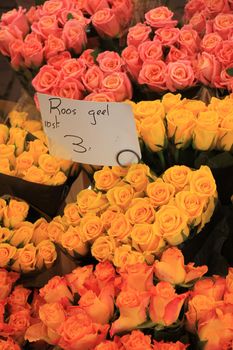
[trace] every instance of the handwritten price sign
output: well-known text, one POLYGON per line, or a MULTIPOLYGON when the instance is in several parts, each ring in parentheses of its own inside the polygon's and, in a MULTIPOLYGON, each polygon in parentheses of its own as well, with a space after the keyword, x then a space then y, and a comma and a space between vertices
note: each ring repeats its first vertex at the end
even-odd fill
POLYGON ((58 157, 84 163, 96 165, 125 165, 138 162, 141 157, 140 147, 137 136, 135 123, 131 106, 124 103, 117 103, 80 101, 56 97, 44 94, 38 94, 39 103, 42 116, 44 129, 49 139, 49 149, 51 154, 58 157))

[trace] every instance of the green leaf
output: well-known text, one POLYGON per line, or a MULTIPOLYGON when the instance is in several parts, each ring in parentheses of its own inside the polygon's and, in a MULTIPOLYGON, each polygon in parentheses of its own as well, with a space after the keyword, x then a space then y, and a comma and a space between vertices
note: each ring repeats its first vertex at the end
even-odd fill
POLYGON ((227 74, 231 76, 232 78, 233 76, 233 67, 228 68, 226 70, 227 74))
POLYGON ((73 17, 72 13, 68 13, 67 16, 67 20, 69 20, 74 19, 74 15, 73 17))
POLYGON ((147 321, 137 326, 136 329, 150 329, 155 327, 156 325, 157 324, 153 322, 150 320, 148 321, 147 321))

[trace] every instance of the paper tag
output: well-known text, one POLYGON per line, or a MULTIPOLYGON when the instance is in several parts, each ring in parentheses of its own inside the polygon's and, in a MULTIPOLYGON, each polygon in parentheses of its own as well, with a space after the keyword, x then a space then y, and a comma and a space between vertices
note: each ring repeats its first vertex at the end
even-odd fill
POLYGON ((43 121, 43 126, 49 140, 49 149, 51 154, 57 157, 66 159, 70 159, 77 162, 96 165, 125 165, 138 162, 141 158, 141 153, 133 114, 131 106, 125 103, 107 102, 95 102, 74 100, 70 99, 57 97, 44 94, 38 94, 40 109, 43 121))

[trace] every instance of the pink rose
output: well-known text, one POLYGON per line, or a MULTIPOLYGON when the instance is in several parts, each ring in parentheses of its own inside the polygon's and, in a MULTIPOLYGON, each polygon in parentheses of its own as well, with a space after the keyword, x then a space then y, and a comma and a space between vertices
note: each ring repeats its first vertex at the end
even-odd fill
POLYGON ((78 79, 70 77, 68 77, 64 79, 61 79, 57 85, 52 89, 51 93, 52 95, 61 97, 73 99, 78 100, 82 100, 83 96, 82 90, 83 92, 83 86, 79 81, 78 79))
POLYGON ((79 79, 84 73, 86 69, 86 67, 83 61, 79 59, 73 58, 70 59, 65 61, 64 60, 61 71, 61 75, 65 77, 65 78, 70 77, 77 79, 79 79))
POLYGON ((228 0, 228 4, 229 4, 231 11, 233 8, 233 0, 228 0))
POLYGON ((48 0, 50 1, 45 1, 45 2, 42 7, 41 12, 41 16, 49 16, 56 15, 62 10, 64 10, 64 6, 63 1, 59 0, 48 0))
POLYGON ((233 86, 233 77, 228 74, 227 71, 228 68, 232 68, 232 65, 229 65, 231 66, 225 68, 221 71, 219 79, 216 79, 214 82, 214 86, 218 88, 220 87, 221 88, 227 89, 231 91, 233 86))
POLYGON ((154 40, 158 40, 157 39, 163 44, 161 45, 169 46, 174 44, 178 41, 180 30, 177 28, 169 28, 163 27, 165 28, 160 28, 155 31, 155 35, 154 40))
POLYGON ((105 102, 116 102, 114 94, 110 92, 101 92, 97 93, 92 93, 88 95, 83 99, 87 101, 105 102))
POLYGON ((199 51, 200 39, 197 32, 187 26, 184 26, 180 31, 180 35, 178 41, 180 44, 180 49, 185 48, 191 55, 195 52, 199 51))
POLYGON ((218 47, 217 46, 216 51, 215 53, 216 57, 223 65, 227 66, 233 63, 233 41, 227 40, 226 41, 222 41, 218 47))
POLYGON ((25 36, 29 31, 29 26, 26 15, 25 14, 26 10, 19 6, 18 10, 16 9, 14 9, 5 13, 3 13, 1 19, 1 23, 2 27, 6 26, 11 28, 12 27, 13 28, 17 27, 18 30, 21 31, 23 36, 25 36))
POLYGON ((39 21, 40 17, 40 8, 41 7, 31 6, 29 10, 26 12, 26 16, 29 23, 32 24, 34 22, 35 22, 39 21))
POLYGON ((118 72, 122 71, 122 68, 123 62, 121 58, 117 52, 111 51, 104 51, 104 52, 99 54, 97 58, 97 61, 101 70, 105 73, 109 74, 114 72, 118 72))
POLYGON ((153 64, 149 63, 144 63, 141 70, 139 74, 138 80, 139 84, 146 84, 154 91, 161 91, 166 90, 167 71, 167 67, 165 63, 163 61, 159 60, 158 61, 154 61, 153 64))
POLYGON ((136 47, 137 47, 142 43, 148 40, 151 32, 151 28, 145 24, 139 23, 134 26, 130 28, 129 27, 127 38, 127 44, 128 46, 132 45, 136 47))
POLYGON ((87 19, 80 10, 62 10, 59 15, 58 17, 58 21, 63 27, 68 20, 69 22, 69 16, 71 16, 77 21, 78 21, 81 26, 85 27, 90 23, 90 19, 87 19))
POLYGON ((111 9, 107 8, 105 8, 105 9, 97 11, 91 18, 92 22, 93 25, 99 34, 99 35, 104 37, 105 36, 114 37, 120 34, 121 30, 120 27, 119 20, 111 9))
POLYGON ((47 61, 49 58, 58 54, 61 52, 65 51, 65 45, 62 39, 59 38, 51 34, 52 35, 49 35, 47 40, 45 42, 45 55, 47 61))
POLYGON ((131 99, 132 97, 132 86, 130 81, 126 74, 126 73, 119 72, 115 72, 113 73, 108 75, 103 79, 102 84, 102 91, 107 92, 111 92, 114 94, 115 98, 116 101, 119 102, 123 101, 127 99, 131 99))
POLYGON ((81 79, 84 86, 87 90, 89 92, 96 92, 100 89, 104 75, 100 68, 98 66, 94 65, 95 66, 90 67, 83 75, 81 79))
POLYGON ((215 33, 209 33, 211 34, 206 34, 203 38, 201 44, 201 49, 209 53, 214 53, 217 49, 222 40, 221 36, 219 34, 215 33))
POLYGON ((36 91, 39 92, 43 93, 47 93, 49 94, 54 87, 55 86, 56 86, 59 80, 60 76, 60 72, 59 72, 52 66, 46 65, 41 67, 39 72, 32 81, 32 84, 36 91))
POLYGON ((28 67, 40 67, 43 61, 44 48, 43 48, 42 44, 39 40, 35 39, 33 39, 25 42, 24 42, 22 54, 24 58, 25 64, 28 67))
POLYGON ((195 13, 192 17, 189 22, 189 25, 196 31, 200 34, 201 34, 205 31, 206 25, 206 15, 204 11, 200 11, 202 12, 195 13))
POLYGON ((34 22, 31 27, 32 31, 39 35, 40 36, 44 39, 48 39, 47 38, 50 34, 57 35, 58 35, 59 31, 59 29, 57 19, 55 15, 51 15, 53 16, 42 16, 38 22, 34 22))
POLYGON ((109 8, 109 5, 107 0, 86 0, 85 3, 85 9, 88 13, 88 14, 92 15, 94 14, 98 11, 107 8, 109 8))
POLYGON ((137 80, 140 71, 142 67, 142 62, 139 55, 138 51, 136 47, 132 45, 130 45, 123 50, 121 54, 124 61, 126 65, 126 69, 132 77, 133 79, 137 80))
POLYGON ((177 90, 180 90, 193 86, 195 78, 193 69, 191 65, 190 61, 178 61, 176 62, 172 62, 168 63, 167 70, 167 79, 166 84, 168 89, 173 92, 177 90))
POLYGON ((209 18, 213 18, 220 13, 226 13, 230 11, 229 5, 228 4, 228 0, 205 0, 205 6, 206 6, 205 10, 209 18))
POLYGON ((218 79, 221 71, 221 65, 219 61, 217 60, 215 56, 206 52, 203 52, 203 53, 199 55, 196 68, 197 70, 197 79, 201 81, 204 84, 213 86, 215 81, 218 79))
POLYGON ((86 65, 86 66, 90 67, 94 65, 95 65, 95 63, 94 58, 92 54, 94 53, 94 49, 86 49, 81 55, 79 58, 80 60, 82 59, 86 65))
POLYGON ((232 34, 233 30, 233 14, 219 14, 214 18, 213 27, 214 31, 219 34, 222 38, 223 39, 228 39, 228 36, 232 34))
POLYGON ((174 13, 164 6, 160 6, 149 11, 145 14, 145 19, 147 24, 151 26, 153 28, 174 27, 176 26, 177 22, 177 21, 172 19, 174 13))
POLYGON ((139 45, 138 50, 140 58, 142 61, 143 62, 152 63, 157 60, 161 60, 163 57, 163 52, 161 43, 157 40, 153 40, 155 41, 147 41, 139 45))
POLYGON ((168 54, 166 58, 166 61, 167 63, 171 62, 175 62, 181 60, 188 60, 190 56, 186 48, 181 49, 183 50, 178 49, 174 46, 171 46, 168 54))
POLYGON ((205 0, 191 0, 187 2, 185 6, 185 16, 186 20, 190 20, 192 16, 199 12, 205 9, 205 0))
POLYGON ((130 22, 132 18, 133 7, 132 0, 114 0, 112 4, 112 10, 116 17, 117 18, 118 18, 120 23, 123 28, 127 26, 130 22))
POLYGON ((52 66, 57 69, 60 70, 63 65, 63 63, 72 58, 70 52, 66 51, 64 51, 54 56, 49 58, 48 61, 48 65, 52 66))
POLYGON ((23 66, 23 58, 22 53, 24 44, 22 40, 18 39, 17 39, 11 43, 10 46, 10 50, 11 64, 13 68, 17 70, 21 66, 23 66))
POLYGON ((20 31, 16 32, 11 30, 7 27, 2 27, 4 28, 0 29, 0 51, 3 55, 10 56, 10 46, 14 41, 18 39, 22 40, 22 36, 20 31))
POLYGON ((82 25, 77 20, 73 19, 74 20, 69 20, 65 25, 63 29, 62 35, 62 39, 63 39, 68 49, 73 49, 77 54, 81 53, 84 49, 87 43, 87 38, 86 33, 82 25))

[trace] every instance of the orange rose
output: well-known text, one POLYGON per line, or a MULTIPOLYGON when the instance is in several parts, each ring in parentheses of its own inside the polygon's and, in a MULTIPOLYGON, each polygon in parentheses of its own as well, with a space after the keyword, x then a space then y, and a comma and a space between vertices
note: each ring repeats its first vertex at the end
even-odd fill
POLYGON ((110 341, 104 341, 106 342, 102 342, 93 349, 96 350, 119 350, 119 348, 117 344, 117 343, 110 341))
POLYGON ((46 240, 47 240, 49 236, 48 232, 49 224, 44 218, 39 218, 34 224, 34 230, 32 238, 32 242, 33 242, 36 247, 41 241, 46 240))
POLYGON ((226 288, 227 292, 232 293, 233 293, 233 268, 229 268, 228 273, 228 275, 226 277, 226 288))
POLYGON ((192 282, 195 280, 199 279, 208 271, 208 267, 205 265, 195 267, 194 264, 195 263, 190 263, 185 266, 186 275, 185 280, 185 284, 192 282))
POLYGON ((91 248, 91 250, 92 256, 93 256, 99 261, 103 261, 110 260, 110 262, 113 258, 115 249, 115 241, 110 237, 105 236, 101 236, 96 239, 91 248))
POLYGON ((64 211, 63 219, 66 224, 71 225, 78 225, 80 221, 81 218, 79 212, 79 208, 77 204, 75 203, 70 203, 65 206, 64 211))
POLYGON ((176 294, 175 290, 170 283, 166 282, 159 282, 156 286, 151 289, 151 294, 152 292, 151 298, 149 312, 151 320, 155 323, 160 325, 169 326, 176 322, 179 316, 180 312, 185 300, 189 294, 187 293, 179 294, 181 295, 176 294))
POLYGON ((72 302, 73 300, 73 296, 69 290, 65 279, 64 277, 63 277, 56 276, 49 280, 49 281, 44 287, 40 289, 40 296, 48 303, 53 303, 58 302, 62 300, 62 298, 66 298, 72 302))
POLYGON ((12 231, 7 228, 3 227, 0 227, 0 243, 3 243, 9 241, 12 235, 12 231))
POLYGON ((83 295, 85 293, 89 290, 89 282, 93 277, 93 265, 87 265, 87 266, 75 268, 70 274, 65 275, 65 280, 66 278, 67 283, 71 290, 73 294, 78 293, 79 295, 83 295))
POLYGON ((24 221, 28 214, 29 206, 26 202, 23 201, 19 201, 14 199, 10 199, 8 206, 8 207, 5 208, 3 214, 3 223, 5 227, 13 227, 13 228, 19 223, 23 221, 24 221))
POLYGON ((24 335, 27 329, 30 325, 30 310, 26 309, 24 309, 19 311, 18 311, 10 315, 8 323, 11 328, 12 326, 14 336, 17 340, 18 337, 24 337, 24 335))
POLYGON ((100 218, 101 218, 103 225, 106 230, 111 227, 111 222, 116 218, 119 213, 121 213, 121 209, 117 206, 116 205, 114 206, 110 206, 102 213, 100 218))
POLYGON ((73 256, 74 256, 74 252, 75 252, 83 256, 87 255, 88 249, 87 245, 83 240, 83 236, 81 232, 79 227, 74 227, 70 226, 67 231, 62 234, 60 241, 61 246, 68 250, 69 254, 73 256))
POLYGON ((146 191, 152 205, 156 208, 168 203, 175 193, 175 188, 172 184, 164 182, 163 180, 159 178, 153 182, 148 184, 147 186, 147 190, 146 191))
POLYGON ((17 250, 15 247, 10 245, 11 244, 5 243, 0 243, 0 267, 5 267, 10 263, 11 259, 14 259, 16 254, 17 250))
POLYGON ((149 182, 149 177, 153 177, 152 176, 150 173, 150 168, 144 164, 135 164, 131 165, 126 176, 125 177, 125 181, 131 185, 134 189, 137 192, 141 192, 145 191, 147 186, 149 182))
POLYGON ((79 306, 86 312, 93 322, 104 325, 105 324, 109 323, 110 319, 113 317, 114 309, 114 289, 113 285, 108 285, 103 288, 98 296, 91 290, 87 291, 86 293, 82 295, 79 301, 79 306))
POLYGON ((133 247, 138 250, 144 252, 156 254, 160 252, 164 247, 165 243, 162 237, 156 234, 153 229, 153 225, 149 224, 135 224, 131 232, 132 244, 133 247))
POLYGON ((28 148, 29 153, 33 156, 34 162, 37 166, 38 163, 38 160, 41 154, 46 154, 48 151, 48 149, 44 143, 39 139, 35 139, 37 140, 31 141, 29 143, 29 150, 28 148))
POLYGON ((133 330, 131 334, 124 335, 121 339, 121 341, 124 346, 125 350, 143 350, 141 349, 147 350, 151 350, 151 337, 147 335, 144 335, 141 331, 137 330, 133 330))
POLYGON ((2 220, 3 216, 4 208, 8 207, 7 206, 7 204, 5 200, 1 198, 0 199, 0 222, 2 220))
POLYGON ((106 191, 114 187, 120 180, 120 179, 109 167, 105 166, 100 170, 95 172, 94 175, 95 187, 100 190, 106 191))
POLYGON ((30 290, 25 288, 21 285, 17 286, 16 286, 8 299, 8 304, 10 307, 11 313, 13 313, 17 311, 19 311, 25 308, 29 308, 29 304, 27 302, 29 296, 31 292, 30 290))
POLYGON ((42 240, 37 246, 37 251, 36 264, 37 268, 41 269, 44 265, 47 269, 50 268, 53 264, 56 259, 57 259, 57 255, 56 248, 54 244, 54 243, 49 240, 42 240))
POLYGON ((55 217, 48 225, 47 229, 48 235, 48 237, 51 241, 56 242, 60 242, 62 235, 65 231, 65 228, 62 222, 61 217, 55 217))
POLYGON ((60 324, 65 321, 65 312, 63 307, 61 303, 57 302, 50 302, 52 303, 47 303, 41 306, 39 310, 39 316, 42 322, 49 328, 50 328, 55 331, 59 328, 60 324))
POLYGON ((16 254, 15 257, 15 261, 13 265, 12 264, 12 269, 17 271, 21 271, 26 273, 32 271, 36 268, 36 250, 35 246, 31 243, 30 244, 26 244, 23 248, 18 249, 16 254))
POLYGON ((12 287, 13 283, 15 283, 19 277, 20 276, 18 273, 12 272, 8 272, 4 269, 0 269, 0 278, 1 282, 0 289, 0 300, 4 300, 10 294, 12 287))
POLYGON ((216 198, 216 184, 214 178, 210 169, 208 166, 201 166, 199 170, 194 171, 189 175, 190 183, 190 190, 194 192, 195 192, 201 196, 206 198, 208 197, 215 196, 216 198))
POLYGON ((194 286, 193 294, 196 295, 204 295, 217 301, 222 300, 225 291, 226 285, 226 279, 219 276, 214 276, 210 278, 206 278, 196 282, 194 286))
POLYGON ((114 205, 118 206, 124 210, 126 210, 131 202, 134 196, 134 190, 132 186, 127 184, 123 186, 116 186, 108 191, 106 195, 110 205, 114 205))
POLYGON ((118 242, 123 242, 127 243, 132 227, 129 221, 126 216, 122 213, 118 213, 120 214, 117 214, 111 223, 110 227, 107 232, 109 236, 113 238, 118 242))
POLYGON ((102 235, 103 231, 103 224, 100 218, 97 216, 93 214, 88 214, 82 218, 80 222, 80 229, 82 237, 84 241, 85 242, 89 242, 93 243, 93 241, 97 238, 102 235))
POLYGON ((104 195, 100 192, 96 193, 96 192, 90 189, 87 189, 80 191, 78 195, 77 196, 77 202, 79 209, 81 215, 83 215, 87 213, 87 212, 98 213, 102 211, 108 206, 108 202, 105 195, 104 195))
POLYGON ((129 208, 126 212, 126 216, 132 225, 133 224, 152 223, 155 221, 155 217, 156 217, 155 211, 148 198, 136 198, 134 199, 133 199, 129 208))
POLYGON ((191 169, 186 166, 182 165, 181 166, 177 165, 170 168, 165 171, 162 177, 164 181, 164 182, 172 184, 175 187, 176 191, 177 192, 183 190, 188 189, 189 185, 189 174, 191 173, 191 169))
POLYGON ((126 289, 126 290, 130 289, 137 290, 140 292, 147 291, 153 286, 153 267, 149 266, 145 263, 137 263, 139 264, 131 265, 127 265, 122 267, 119 272, 121 276, 123 281, 123 285, 122 289, 126 289))
POLYGON ((7 175, 13 176, 15 175, 15 171, 13 169, 11 172, 10 164, 9 160, 5 158, 6 159, 0 159, 0 173, 7 175))
POLYGON ((121 291, 117 298, 116 303, 117 307, 119 308, 120 316, 117 320, 113 322, 111 327, 110 334, 112 336, 117 333, 120 332, 133 329, 139 325, 146 321, 147 316, 146 315, 146 309, 149 303, 149 294, 146 292, 141 292, 134 290, 129 290, 127 291, 121 291))
POLYGON ((16 343, 10 338, 6 339, 8 340, 2 340, 1 338, 0 343, 0 350, 20 350, 20 346, 16 343))
POLYGON ((111 283, 112 282, 113 284, 116 276, 116 272, 115 269, 112 264, 108 261, 104 261, 106 262, 99 263, 97 264, 95 269, 94 274, 96 276, 100 290, 107 284, 111 283))
POLYGON ((190 345, 188 344, 184 344, 178 341, 175 343, 169 342, 165 343, 162 341, 160 342, 154 341, 154 346, 153 350, 184 350, 190 345))

